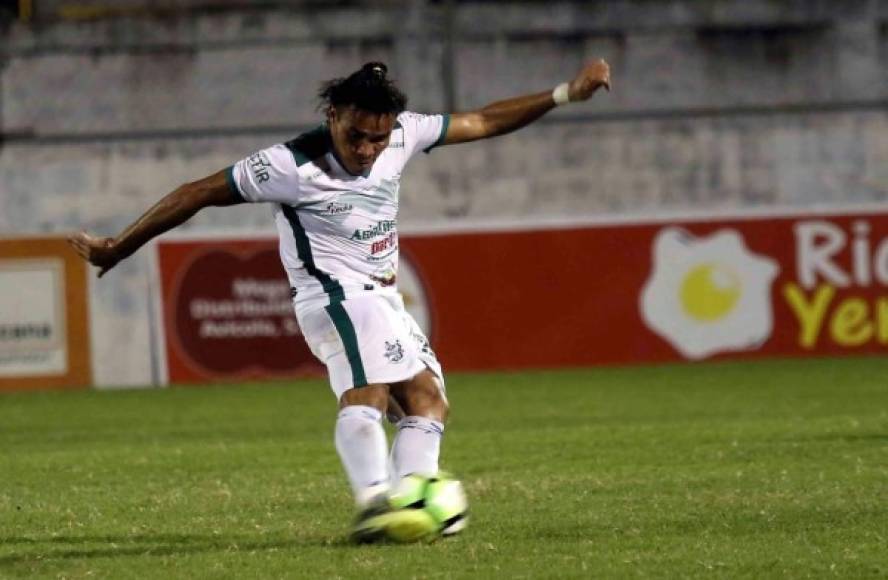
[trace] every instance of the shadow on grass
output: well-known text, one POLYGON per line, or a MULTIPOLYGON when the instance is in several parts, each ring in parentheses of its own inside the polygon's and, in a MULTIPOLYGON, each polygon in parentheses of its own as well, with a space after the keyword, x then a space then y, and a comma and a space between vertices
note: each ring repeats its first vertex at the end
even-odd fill
POLYGON ((317 536, 296 536, 288 539, 276 538, 261 540, 254 536, 226 536, 179 534, 137 534, 130 535, 62 536, 34 537, 0 537, 0 548, 11 545, 28 546, 27 552, 0 556, 0 568, 26 562, 37 561, 118 557, 183 555, 216 552, 246 552, 317 547, 360 548, 343 537, 317 536), (78 547, 61 549, 61 545, 78 547), (45 551, 39 548, 45 546, 45 551))

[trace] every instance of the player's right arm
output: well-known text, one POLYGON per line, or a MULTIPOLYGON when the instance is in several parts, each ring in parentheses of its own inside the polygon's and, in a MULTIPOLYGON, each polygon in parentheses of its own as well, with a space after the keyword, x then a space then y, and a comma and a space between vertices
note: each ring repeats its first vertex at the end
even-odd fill
POLYGON ((84 231, 70 237, 69 242, 82 257, 100 269, 98 275, 102 276, 119 262, 128 257, 153 238, 183 223, 205 207, 234 205, 245 201, 241 194, 232 188, 227 175, 228 170, 223 170, 200 180, 182 185, 164 197, 116 237, 96 237, 84 231))
POLYGON ((82 232, 69 238, 70 243, 81 256, 99 268, 99 278, 122 260, 128 257, 153 238, 185 222, 203 208, 213 206, 217 207, 234 205, 245 202, 270 202, 291 203, 298 197, 299 185, 298 167, 291 152, 285 144, 278 144, 255 153, 226 169, 194 182, 185 184, 168 194, 116 237, 112 238, 101 238, 82 232))

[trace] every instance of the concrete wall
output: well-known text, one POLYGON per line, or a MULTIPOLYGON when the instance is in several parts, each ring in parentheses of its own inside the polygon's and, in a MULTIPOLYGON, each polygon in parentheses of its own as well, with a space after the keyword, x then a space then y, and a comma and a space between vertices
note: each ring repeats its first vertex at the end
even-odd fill
MULTIPOLYGON (((216 171, 254 150, 290 137, 319 119, 313 96, 319 81, 348 73, 370 58, 387 61, 417 110, 469 109, 506 96, 551 88, 596 55, 610 60, 616 89, 585 104, 567 106, 526 130, 497 140, 441 149, 414 162, 403 178, 402 226, 445 220, 537 219, 557 216, 646 214, 667 211, 728 211, 763 206, 829 206, 886 200, 888 186, 888 1, 796 2, 742 0, 718 2, 458 3, 451 13, 441 4, 388 2, 376 8, 230 10, 194 15, 184 13, 11 27, 3 41, 0 74, 0 121, 6 139, 0 154, 0 231, 5 233, 66 232, 83 227, 109 235, 126 226, 141 211, 179 183, 216 171)), ((142 252, 93 287, 96 378, 101 385, 141 384, 151 380, 147 303, 148 252, 142 252)), ((206 211, 181 229, 193 231, 271 230, 266 207, 206 211)))

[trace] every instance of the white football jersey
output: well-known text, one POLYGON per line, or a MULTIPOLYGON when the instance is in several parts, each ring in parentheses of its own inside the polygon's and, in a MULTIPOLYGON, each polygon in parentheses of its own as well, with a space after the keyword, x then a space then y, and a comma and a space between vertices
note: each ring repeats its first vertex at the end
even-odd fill
POLYGON ((279 238, 280 255, 291 286, 296 292, 296 308, 314 308, 334 304, 359 293, 374 292, 388 294, 395 293, 398 264, 397 220, 400 178, 405 164, 418 151, 428 151, 442 143, 449 124, 449 115, 427 115, 405 112, 398 115, 388 146, 379 156, 368 173, 360 176, 351 175, 342 166, 334 153, 328 128, 323 125, 292 140, 260 151, 236 163, 227 170, 229 185, 248 202, 271 202, 279 238))

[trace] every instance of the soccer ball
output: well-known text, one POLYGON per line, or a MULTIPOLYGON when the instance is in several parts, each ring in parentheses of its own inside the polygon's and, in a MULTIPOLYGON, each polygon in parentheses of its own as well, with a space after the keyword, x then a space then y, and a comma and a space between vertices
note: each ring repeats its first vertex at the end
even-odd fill
POLYGON ((468 519, 468 504, 462 483, 444 472, 432 477, 412 474, 401 479, 390 496, 390 503, 402 516, 387 528, 387 534, 393 541, 408 542, 441 535, 450 535, 460 532, 466 527, 468 519))

